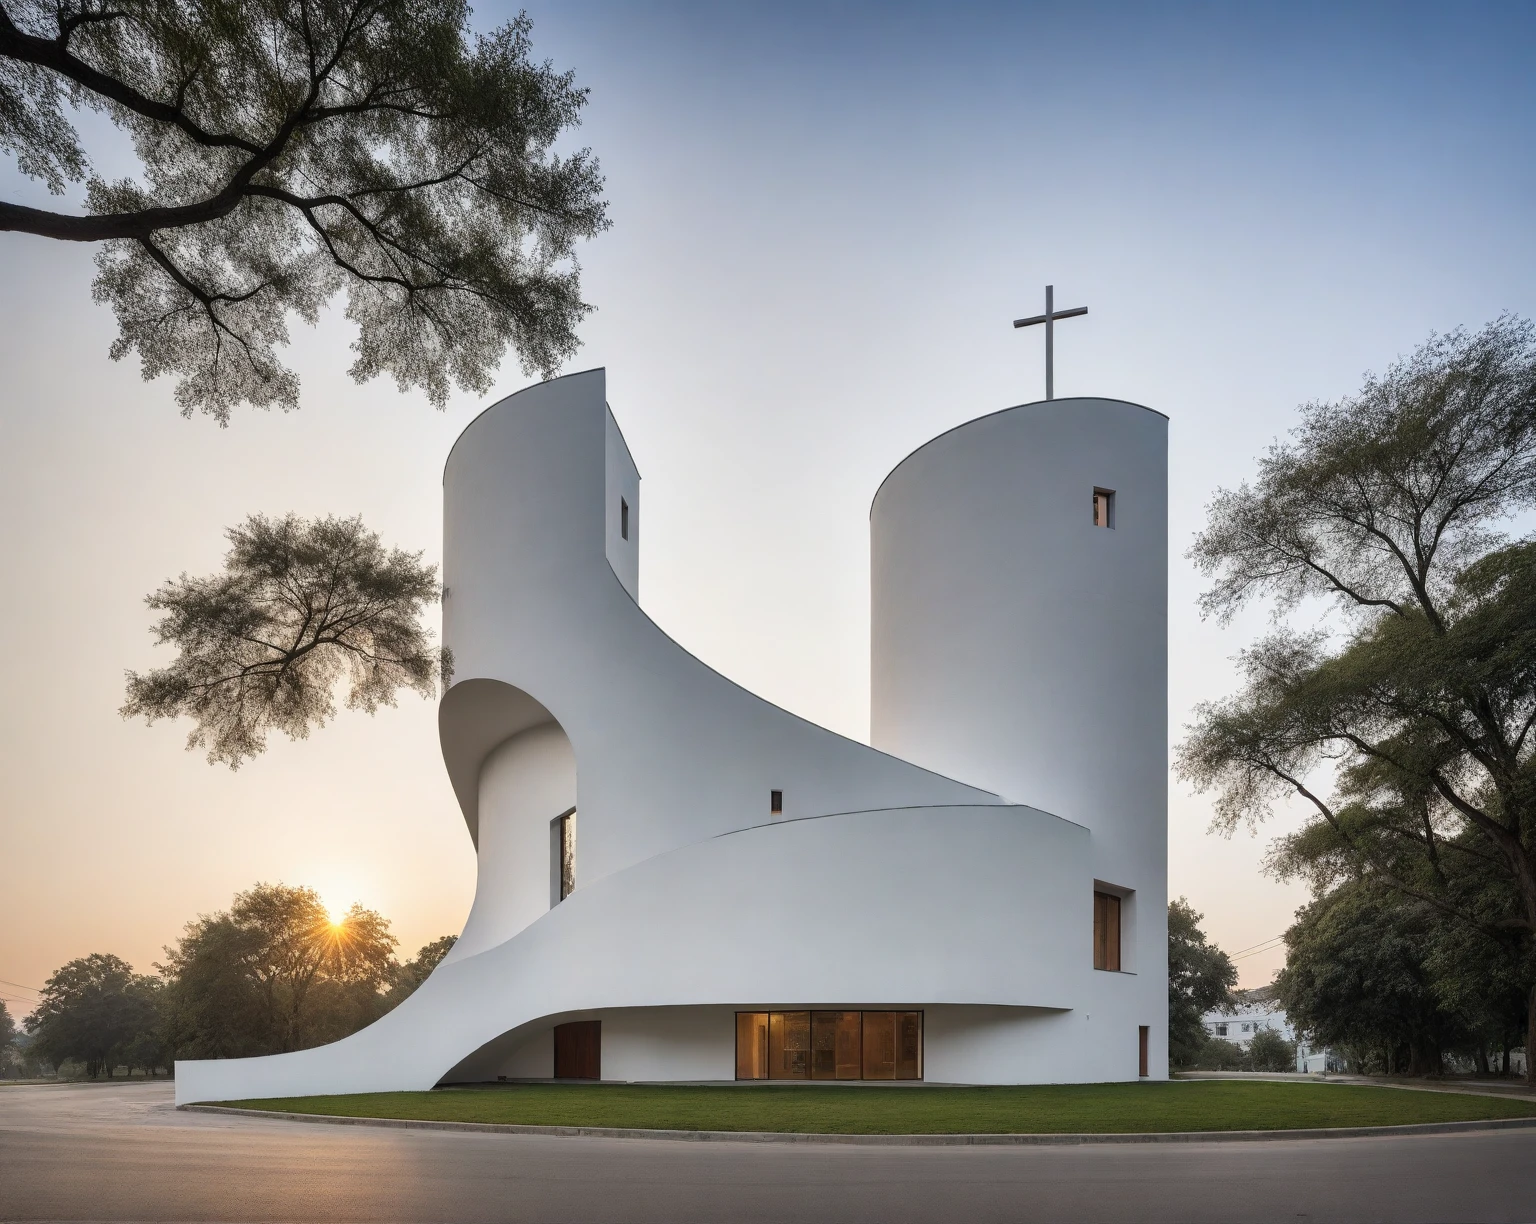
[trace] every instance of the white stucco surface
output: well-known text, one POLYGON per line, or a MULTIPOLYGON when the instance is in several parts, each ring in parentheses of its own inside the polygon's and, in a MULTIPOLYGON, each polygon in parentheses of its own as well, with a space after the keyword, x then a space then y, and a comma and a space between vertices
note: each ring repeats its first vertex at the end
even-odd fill
POLYGON ((1023 405, 971 421, 924 444, 893 470, 876 493, 871 510, 871 741, 876 747, 1079 823, 1089 829, 1095 886, 1122 896, 1122 968, 1138 977, 1133 989, 1140 1014, 1154 1017, 1151 1048, 1166 1059, 1167 633, 1167 418, 1151 409, 1117 400, 1075 398, 1023 405), (1092 497, 1097 489, 1113 491, 1111 527, 1095 526, 1092 497))
POLYGON ((957 429, 900 466, 874 503, 875 748, 846 739, 773 706, 713 672, 665 635, 639 608, 639 473, 608 406, 600 369, 542 384, 492 406, 466 429, 445 465, 444 634, 456 671, 439 713, 444 759, 479 856, 476 899, 459 944, 414 996, 375 1024, 332 1046, 265 1058, 178 1062, 178 1101, 429 1087, 443 1081, 550 1076, 555 1023, 601 1019, 603 1077, 639 1080, 721 1079, 734 1075, 734 1011, 828 1008, 924 1010, 926 1078, 958 1083, 1134 1079, 1139 1025, 1153 1028, 1151 1074, 1165 1075, 1164 830, 1165 679, 1163 418, 1113 401, 1055 401, 1038 430, 996 423, 1033 405, 957 429), (1120 480, 1140 522, 1113 539, 1057 540, 1072 524, 1009 492, 1048 470, 1078 465, 1098 484, 1120 480), (1096 877, 1126 895, 1127 973, 1092 970, 1092 896, 1096 877), (576 891, 562 902, 551 888, 551 821, 577 809, 576 891), (1103 611, 1068 615, 1067 603, 1086 594, 1107 601, 1103 611), (1102 643, 1048 640, 1065 630, 1108 634, 1102 643), (980 428, 985 459, 973 459, 966 431, 980 428), (1104 698, 1110 707, 1093 716, 1072 705, 1104 698), (951 546, 969 514, 976 538, 951 546), (769 812, 770 791, 783 791, 783 813, 769 812), (628 505, 629 538, 620 531, 620 498, 628 505), (1083 424, 1056 418, 1082 404, 1083 424))

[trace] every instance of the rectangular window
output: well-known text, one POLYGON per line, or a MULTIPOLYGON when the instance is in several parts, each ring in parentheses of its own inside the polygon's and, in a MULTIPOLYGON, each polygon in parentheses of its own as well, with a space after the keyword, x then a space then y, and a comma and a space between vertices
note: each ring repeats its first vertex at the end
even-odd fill
POLYGON ((575 866, 576 812, 574 808, 551 821, 551 905, 561 902, 575 890, 575 866))
POLYGON ((1097 527, 1114 528, 1114 491, 1096 487, 1093 491, 1093 525, 1097 527))
POLYGON ((1139 1056, 1139 1076, 1146 1078, 1149 1074, 1149 1026, 1139 1026, 1138 1032, 1139 1056))
POLYGON ((1222 1037, 1226 1037, 1228 1034, 1228 1025, 1224 1023, 1218 1023, 1215 1027, 1217 1036, 1222 1037))
POLYGON ((744 1080, 780 1079, 847 1080, 920 1080, 922 1076, 922 1011, 903 1012, 842 1010, 806 1012, 736 1012, 736 1078, 744 1080))
POLYGON ((892 1080, 896 1078, 896 1014, 889 1012, 871 1012, 865 1014, 863 1029, 863 1078, 873 1080, 892 1080))
POLYGON ((1094 922, 1093 941, 1094 969, 1119 971, 1121 967, 1121 917, 1122 899, 1117 895, 1094 891, 1094 922))
POLYGON ((768 1075, 768 1036, 769 1018, 768 1013, 737 1012, 736 1078, 747 1080, 766 1079, 768 1075))
POLYGON ((625 540, 629 539, 629 508, 626 500, 621 497, 620 506, 620 518, 621 538, 625 540))
POLYGON ((769 1079, 808 1079, 810 1068, 810 1012, 769 1013, 769 1079))
POLYGON ((812 1079, 860 1079, 862 1054, 861 1013, 857 1011, 818 1011, 812 1013, 812 1079))
POLYGON ((783 794, 782 790, 770 790, 770 813, 774 815, 781 814, 783 809, 783 794))
POLYGON ((922 1012, 897 1012, 897 1053, 896 1080, 917 1080, 922 1078, 922 1012))

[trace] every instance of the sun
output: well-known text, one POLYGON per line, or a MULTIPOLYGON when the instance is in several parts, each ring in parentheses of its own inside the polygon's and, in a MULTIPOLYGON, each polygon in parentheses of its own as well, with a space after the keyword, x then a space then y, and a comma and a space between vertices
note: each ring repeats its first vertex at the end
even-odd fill
POLYGON ((326 900, 322 897, 321 903, 326 915, 329 925, 334 929, 339 928, 345 925, 348 911, 348 907, 326 900))

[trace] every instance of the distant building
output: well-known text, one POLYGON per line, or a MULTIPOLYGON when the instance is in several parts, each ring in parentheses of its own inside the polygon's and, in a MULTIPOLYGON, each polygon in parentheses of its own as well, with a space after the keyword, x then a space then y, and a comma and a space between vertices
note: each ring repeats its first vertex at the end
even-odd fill
POLYGON ((1208 1011, 1201 1020, 1208 1035, 1247 1048, 1257 1033, 1266 1029, 1276 1031, 1286 1040, 1297 1044, 1296 1068, 1298 1072, 1314 1073, 1345 1070, 1343 1060, 1324 1047, 1312 1047, 1304 1038, 1299 1038, 1284 1010, 1275 1003, 1269 987, 1236 992, 1237 1002, 1232 1009, 1208 1011))

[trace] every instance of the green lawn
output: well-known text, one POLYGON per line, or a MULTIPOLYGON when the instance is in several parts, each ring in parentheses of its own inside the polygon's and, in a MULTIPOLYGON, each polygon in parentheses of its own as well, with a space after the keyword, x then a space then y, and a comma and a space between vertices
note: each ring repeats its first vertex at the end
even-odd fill
POLYGON ((886 1134, 917 1133, 1119 1133, 1348 1127, 1536 1116, 1536 1101, 1387 1088, 1284 1082, 1197 1081, 1046 1086, 890 1088, 770 1085, 745 1087, 604 1085, 515 1085, 223 1102, 238 1107, 339 1116, 550 1125, 700 1130, 886 1134))

